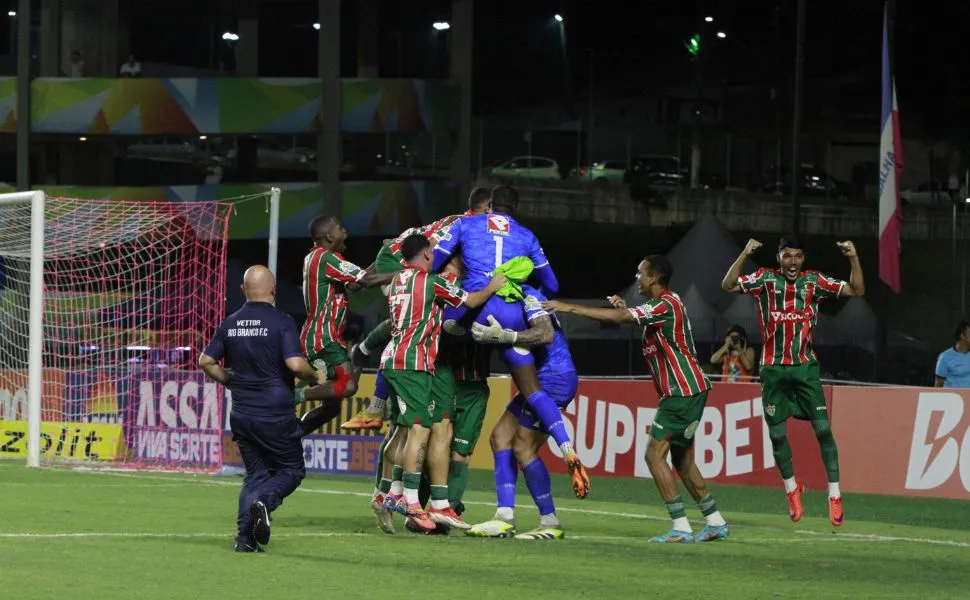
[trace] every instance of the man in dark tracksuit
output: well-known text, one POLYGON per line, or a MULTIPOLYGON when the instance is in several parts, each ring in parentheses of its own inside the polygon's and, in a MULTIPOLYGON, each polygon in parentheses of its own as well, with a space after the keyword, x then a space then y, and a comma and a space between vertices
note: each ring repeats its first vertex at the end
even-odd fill
POLYGON ((298 329, 292 318, 274 307, 275 279, 266 267, 257 265, 245 271, 242 288, 247 301, 245 305, 223 322, 200 357, 199 365, 209 378, 228 387, 232 395, 230 427, 245 465, 246 475, 240 492, 235 550, 239 552, 263 552, 261 546, 269 542, 271 530, 269 514, 281 505, 284 498, 296 490, 305 476, 305 468, 301 424, 295 413, 293 375, 318 385, 326 381, 326 373, 316 371, 303 356, 298 329), (224 357, 231 372, 218 364, 224 357))

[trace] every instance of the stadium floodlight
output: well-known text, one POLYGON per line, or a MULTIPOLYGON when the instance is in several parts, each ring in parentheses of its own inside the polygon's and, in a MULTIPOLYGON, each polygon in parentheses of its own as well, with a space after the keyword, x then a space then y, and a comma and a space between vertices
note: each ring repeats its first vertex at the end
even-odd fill
MULTIPOLYGON (((0 262, 4 276, 0 300, 0 421, 26 434, 11 453, 26 458, 29 466, 63 463, 140 468, 217 471, 222 465, 222 436, 227 395, 223 387, 207 380, 193 362, 225 315, 226 269, 229 218, 237 204, 215 201, 126 201, 118 199, 48 199, 43 191, 0 194, 0 262)), ((267 195, 270 199, 268 265, 275 272, 279 222, 279 189, 252 195, 261 214, 267 195)))
POLYGON ((556 14, 555 13, 554 18, 558 23, 562 23, 563 22, 563 18, 560 14, 556 14))
POLYGON ((321 26, 319 22, 315 22, 314 24, 313 22, 313 28, 316 30, 320 30, 321 28, 321 26))
POLYGON ((17 14, 16 11, 8 11, 8 16, 12 17, 16 17, 17 14))
POLYGON ((238 41, 239 39, 239 35, 233 32, 224 32, 222 35, 222 39, 228 41, 238 41))
POLYGON ((727 36, 728 35, 724 32, 717 32, 717 34, 716 34, 719 39, 725 39, 727 36))
POLYGON ((433 28, 438 31, 442 31, 450 29, 450 23, 446 22, 437 22, 433 23, 433 28))
POLYGON ((711 16, 707 16, 704 20, 708 23, 712 23, 714 20, 715 19, 711 16))

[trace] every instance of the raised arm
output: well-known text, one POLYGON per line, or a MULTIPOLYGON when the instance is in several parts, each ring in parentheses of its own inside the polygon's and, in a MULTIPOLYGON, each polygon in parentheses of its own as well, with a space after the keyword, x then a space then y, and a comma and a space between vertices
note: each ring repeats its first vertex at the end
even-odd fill
POLYGON ((862 268, 854 243, 850 241, 844 241, 837 244, 841 251, 849 260, 851 269, 849 281, 843 288, 841 295, 848 297, 862 297, 865 293, 865 286, 862 268))
POLYGON ((731 266, 722 280, 722 289, 730 293, 740 293, 743 291, 739 281, 742 269, 744 264, 753 253, 762 246, 761 242, 750 238, 745 247, 731 266))

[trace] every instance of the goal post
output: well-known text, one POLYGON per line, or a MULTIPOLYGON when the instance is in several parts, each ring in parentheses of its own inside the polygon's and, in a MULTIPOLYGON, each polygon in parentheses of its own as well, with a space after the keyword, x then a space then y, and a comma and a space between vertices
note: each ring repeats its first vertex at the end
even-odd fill
POLYGON ((187 202, 48 198, 43 191, 0 194, 0 458, 25 458, 28 466, 58 464, 164 470, 216 471, 222 466, 222 437, 227 390, 206 380, 195 361, 225 314, 226 264, 231 203, 223 201, 187 202))

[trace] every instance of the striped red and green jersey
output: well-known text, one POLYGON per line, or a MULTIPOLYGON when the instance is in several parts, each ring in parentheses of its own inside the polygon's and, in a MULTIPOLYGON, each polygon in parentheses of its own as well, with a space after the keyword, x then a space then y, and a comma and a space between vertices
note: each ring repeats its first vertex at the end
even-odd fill
POLYGON ((818 319, 818 305, 821 301, 839 296, 846 282, 829 277, 817 271, 803 271, 795 281, 789 282, 779 270, 762 268, 753 273, 740 277, 738 283, 742 292, 757 298, 760 315, 760 323, 763 346, 761 364, 768 366, 778 365, 791 366, 817 362, 813 344, 813 331, 818 319))
POLYGON ((690 323, 683 303, 679 296, 666 289, 659 297, 629 310, 637 324, 643 328, 642 350, 661 401, 668 396, 692 396, 711 389, 711 383, 702 370, 696 356, 690 323))
POLYGON ((356 265, 348 261, 338 252, 319 246, 315 246, 304 259, 303 276, 303 292, 307 317, 301 332, 301 341, 307 354, 322 351, 327 343, 334 342, 346 347, 343 336, 349 303, 346 291, 346 284, 359 281, 365 276, 365 271, 356 265))
POLYGON ((471 210, 467 212, 459 215, 452 215, 444 217, 432 223, 410 228, 404 231, 391 242, 388 248, 392 256, 402 261, 403 265, 403 257, 401 254, 401 247, 404 239, 412 235, 421 235, 428 239, 433 249, 441 239, 445 239, 449 234, 450 226, 462 217, 472 215, 471 210))
POLYGON ((392 339, 382 354, 381 369, 427 371, 433 373, 441 331, 444 306, 460 307, 468 297, 468 293, 453 284, 457 280, 452 276, 432 274, 409 265, 396 276, 389 287, 388 300, 392 331, 392 339))

